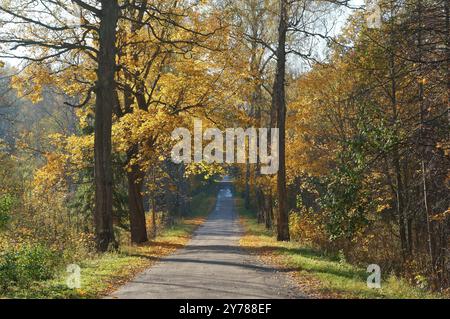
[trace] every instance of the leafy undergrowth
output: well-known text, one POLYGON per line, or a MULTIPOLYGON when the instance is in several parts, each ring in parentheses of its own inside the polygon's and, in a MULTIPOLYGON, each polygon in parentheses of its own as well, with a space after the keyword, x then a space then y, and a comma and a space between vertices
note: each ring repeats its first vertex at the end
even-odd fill
POLYGON ((271 232, 265 229, 263 225, 257 223, 253 213, 246 210, 241 199, 237 198, 236 203, 241 219, 246 231, 240 242, 242 247, 261 257, 264 262, 289 270, 293 278, 307 295, 313 298, 386 298, 390 299, 425 298, 442 298, 444 297, 412 286, 404 280, 391 276, 382 276, 382 289, 371 289, 367 287, 366 281, 368 275, 364 269, 325 255, 319 251, 303 246, 297 242, 278 242, 271 232))
POLYGON ((81 269, 81 289, 69 289, 66 282, 67 274, 63 272, 55 279, 44 281, 38 281, 33 283, 27 288, 10 289, 3 297, 10 298, 19 298, 72 299, 97 298, 106 296, 123 284, 130 280, 137 274, 153 264, 162 257, 172 253, 186 244, 197 227, 203 223, 205 218, 215 205, 216 193, 210 192, 206 194, 200 194, 193 198, 193 208, 191 216, 179 220, 170 228, 164 229, 157 238, 143 245, 135 246, 122 246, 118 252, 102 254, 90 259, 84 260, 78 263, 81 269))

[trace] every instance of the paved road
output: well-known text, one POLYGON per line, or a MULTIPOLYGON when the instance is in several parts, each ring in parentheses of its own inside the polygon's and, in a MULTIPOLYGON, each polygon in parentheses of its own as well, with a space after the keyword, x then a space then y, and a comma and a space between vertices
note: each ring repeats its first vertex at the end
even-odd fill
POLYGON ((242 230, 236 216, 232 194, 228 187, 225 183, 219 192, 216 206, 214 211, 207 220, 197 231, 186 247, 163 259, 114 293, 111 298, 142 299, 148 298, 163 299, 202 299, 217 298, 221 299, 234 298, 305 298, 285 274, 260 263, 257 258, 240 249, 239 240, 242 230))

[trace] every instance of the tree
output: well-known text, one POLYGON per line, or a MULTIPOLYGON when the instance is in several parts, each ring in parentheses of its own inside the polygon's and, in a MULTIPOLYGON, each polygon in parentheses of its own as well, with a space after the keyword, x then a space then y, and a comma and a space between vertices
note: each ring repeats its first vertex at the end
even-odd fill
MULTIPOLYGON (((244 102, 243 108, 246 114, 242 122, 242 126, 267 127, 270 122, 272 91, 271 85, 272 81, 273 58, 274 54, 266 44, 273 44, 276 32, 274 14, 271 10, 271 2, 264 2, 257 0, 248 0, 233 3, 232 9, 233 15, 233 36, 240 44, 234 48, 230 54, 236 55, 246 63, 233 63, 233 67, 239 72, 245 74, 245 82, 240 93, 244 102)), ((268 200, 270 196, 272 182, 270 178, 265 178, 260 173, 260 163, 252 164, 247 159, 245 167, 244 184, 244 194, 246 209, 252 209, 251 203, 256 205, 258 223, 264 222, 267 228, 271 228, 272 221, 270 212, 273 204, 272 200, 268 200)))
MULTIPOLYGON (((94 90, 96 95, 95 147, 95 184, 96 192, 94 220, 96 231, 96 240, 99 251, 106 251, 110 245, 115 243, 112 222, 112 186, 111 141, 112 109, 116 103, 115 94, 115 61, 116 51, 115 47, 116 31, 120 10, 118 1, 98 1, 100 8, 80 0, 74 0, 83 16, 78 17, 70 5, 70 1, 49 2, 36 8, 34 3, 17 1, 14 5, 6 1, 0 5, 0 11, 7 17, 2 21, 8 28, 16 28, 13 32, 2 34, 1 42, 13 46, 6 50, 5 56, 19 58, 30 62, 29 68, 36 67, 40 68, 47 63, 59 61, 62 66, 72 66, 78 59, 71 54, 82 52, 96 62, 97 76, 95 88, 87 91, 85 102, 72 107, 84 107, 90 100, 91 94, 94 90), (27 23, 36 34, 28 33, 23 29, 18 29, 17 25, 27 23), (20 47, 27 48, 36 48, 36 50, 18 54, 12 52, 20 47), (95 17, 100 21, 98 25, 90 24, 87 18, 88 14, 95 17), (72 22, 75 14, 75 19, 80 19, 75 27, 72 22), (70 21, 66 17, 73 17, 70 21)), ((42 78, 36 80, 40 85, 49 79, 42 78)), ((38 95, 43 87, 34 89, 38 95)), ((47 72, 51 72, 51 68, 47 68, 47 72)), ((55 73, 62 72, 58 69, 55 73)))
MULTIPOLYGON (((178 1, 169 2, 165 1, 151 4, 147 1, 138 2, 134 1, 128 3, 124 11, 124 21, 120 24, 119 41, 121 49, 118 56, 120 67, 117 75, 120 94, 119 107, 114 110, 119 122, 127 123, 133 117, 140 117, 139 124, 146 128, 146 135, 140 134, 137 139, 129 138, 123 147, 126 154, 126 167, 128 183, 129 211, 132 243, 141 243, 147 241, 143 193, 147 172, 156 170, 154 166, 158 165, 156 149, 161 148, 161 143, 165 143, 164 136, 173 125, 166 125, 168 120, 173 124, 178 123, 178 118, 185 112, 192 112, 198 109, 207 109, 208 101, 214 96, 211 88, 205 87, 201 88, 197 87, 197 93, 191 86, 191 75, 201 81, 205 69, 193 67, 189 64, 194 60, 200 61, 201 56, 217 49, 216 38, 222 26, 216 24, 214 13, 198 15, 201 4, 194 5, 178 1), (210 19, 210 29, 199 25, 200 18, 210 19), (154 115, 151 121, 144 114, 159 114, 159 123, 154 115), (165 85, 173 87, 169 94, 165 85), (175 84, 175 78, 185 86, 175 84), (190 65, 190 72, 185 66, 190 65), (166 96, 160 93, 166 91, 166 96)), ((135 132, 138 127, 121 127, 128 132, 135 132)), ((168 154, 159 154, 160 157, 168 154)))
POLYGON ((277 62, 275 79, 273 89, 273 107, 276 112, 276 121, 279 132, 279 168, 277 176, 277 193, 278 203, 277 226, 277 240, 282 241, 290 241, 289 226, 289 215, 287 203, 286 180, 286 140, 285 136, 286 132, 286 94, 285 90, 286 72, 286 41, 288 29, 287 4, 287 0, 279 0, 279 16, 278 39, 278 45, 276 55, 277 62))
POLYGON ((119 5, 117 0, 101 0, 101 8, 98 14, 100 21, 98 35, 99 41, 97 79, 95 90, 96 95, 95 114, 95 138, 94 153, 95 163, 94 167, 95 177, 95 211, 94 216, 95 222, 97 246, 100 251, 106 251, 111 243, 115 245, 112 214, 112 193, 113 185, 111 152, 112 152, 111 136, 112 132, 112 121, 113 109, 117 108, 115 76, 116 70, 116 32, 120 10, 119 5))
POLYGON ((278 30, 278 41, 276 50, 274 50, 277 64, 275 77, 273 86, 272 105, 272 113, 276 115, 276 122, 279 129, 279 170, 277 176, 277 192, 278 204, 277 227, 277 239, 280 241, 290 241, 289 228, 289 207, 287 199, 286 176, 286 115, 287 111, 286 102, 286 60, 288 54, 294 54, 302 59, 311 60, 315 60, 314 53, 312 47, 316 38, 326 39, 328 42, 333 39, 328 35, 329 31, 326 24, 321 19, 329 14, 328 9, 341 2, 310 3, 303 1, 292 1, 280 0, 278 3, 278 17, 279 21, 278 30), (315 30, 318 26, 320 30, 315 30))
POLYGON ((288 142, 288 174, 305 183, 299 183, 300 190, 297 194, 303 199, 295 214, 300 216, 294 224, 294 237, 309 240, 336 251, 342 249, 348 259, 357 261, 369 258, 408 277, 413 273, 427 274, 430 286, 444 287, 449 274, 441 264, 445 257, 440 253, 448 248, 448 237, 445 230, 447 222, 448 188, 443 181, 448 164, 443 146, 448 136, 447 107, 446 57, 443 48, 445 23, 443 2, 426 3, 419 1, 395 3, 388 1, 382 5, 384 19, 379 28, 369 28, 363 15, 355 14, 335 46, 326 64, 316 64, 306 75, 295 81, 290 93, 294 101, 290 106, 292 118, 288 127, 291 132, 288 142), (296 233, 308 227, 317 227, 316 236, 296 233), (304 212, 311 210, 315 211, 315 217, 304 212), (421 2, 424 6, 420 11, 417 7, 421 2), (325 242, 320 232, 328 238, 325 242))

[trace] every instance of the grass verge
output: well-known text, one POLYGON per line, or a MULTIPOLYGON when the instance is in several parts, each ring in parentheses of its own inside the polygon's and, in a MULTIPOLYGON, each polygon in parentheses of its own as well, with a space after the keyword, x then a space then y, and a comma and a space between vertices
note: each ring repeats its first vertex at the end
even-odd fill
POLYGON ((382 289, 371 289, 367 287, 366 281, 368 275, 364 269, 325 255, 317 250, 302 246, 300 242, 277 242, 271 231, 266 230, 263 225, 258 224, 253 213, 245 209, 242 198, 236 198, 236 206, 245 229, 245 235, 241 238, 240 245, 244 248, 259 256, 266 263, 290 270, 291 275, 305 293, 312 298, 356 298, 360 299, 367 298, 408 299, 443 298, 442 295, 432 293, 412 286, 404 280, 393 276, 382 275, 382 289))
POLYGON ((216 197, 216 193, 212 191, 207 193, 202 193, 195 196, 192 202, 192 214, 176 222, 174 226, 163 230, 157 238, 143 245, 135 246, 122 246, 118 252, 98 255, 94 258, 84 260, 78 263, 81 268, 81 289, 69 289, 66 284, 67 274, 62 271, 55 279, 33 283, 30 287, 11 289, 3 298, 51 299, 85 299, 100 298, 108 295, 139 273, 153 264, 162 257, 172 253, 186 244, 197 227, 202 224, 205 218, 214 208, 216 197))

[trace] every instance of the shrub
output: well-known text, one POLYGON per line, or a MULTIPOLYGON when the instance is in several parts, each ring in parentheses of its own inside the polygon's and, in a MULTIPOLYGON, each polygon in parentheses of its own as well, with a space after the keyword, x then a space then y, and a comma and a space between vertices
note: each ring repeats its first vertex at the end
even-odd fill
POLYGON ((312 246, 326 249, 329 242, 321 214, 314 212, 312 208, 301 207, 299 211, 292 211, 289 216, 289 222, 291 233, 292 239, 302 242, 304 244, 312 246))
POLYGON ((12 209, 13 205, 13 198, 11 195, 7 194, 6 195, 0 196, 0 230, 4 229, 10 220, 10 213, 12 209))
POLYGON ((0 253, 0 290, 5 291, 15 286, 24 286, 34 281, 51 279, 55 273, 60 257, 48 248, 42 245, 26 245, 21 247, 11 247, 6 249, 0 253))

